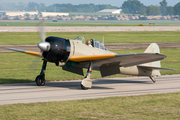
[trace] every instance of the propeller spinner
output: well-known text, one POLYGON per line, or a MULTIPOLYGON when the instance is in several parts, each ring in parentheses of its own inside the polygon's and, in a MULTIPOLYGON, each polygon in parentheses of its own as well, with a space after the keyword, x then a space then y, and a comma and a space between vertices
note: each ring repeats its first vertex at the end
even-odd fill
POLYGON ((46 52, 50 50, 50 46, 51 46, 49 42, 40 42, 39 44, 38 42, 38 47, 39 47, 41 51, 45 51, 46 52))

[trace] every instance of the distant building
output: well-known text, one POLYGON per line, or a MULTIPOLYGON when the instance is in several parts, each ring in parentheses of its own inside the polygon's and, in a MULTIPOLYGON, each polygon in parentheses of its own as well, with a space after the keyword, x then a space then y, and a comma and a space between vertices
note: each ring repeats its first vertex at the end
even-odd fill
POLYGON ((96 12, 99 13, 107 13, 116 14, 120 14, 122 10, 123 9, 106 9, 96 12))
POLYGON ((50 16, 54 17, 52 16, 69 16, 69 13, 64 13, 52 12, 42 12, 42 16, 45 17, 50 16))
MULTIPOLYGON (((39 11, 33 12, 19 11, 0 11, 0 14, 10 16, 24 16, 26 13, 30 15, 35 15, 36 14, 37 16, 38 12, 39 11)), ((59 15, 60 16, 69 16, 69 13, 65 13, 51 12, 42 12, 42 16, 44 17, 51 16, 53 16, 51 17, 59 15)))

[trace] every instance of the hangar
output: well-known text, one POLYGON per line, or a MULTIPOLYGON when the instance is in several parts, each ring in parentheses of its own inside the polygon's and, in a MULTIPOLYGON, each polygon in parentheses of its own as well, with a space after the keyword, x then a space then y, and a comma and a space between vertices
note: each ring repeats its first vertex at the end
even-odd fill
POLYGON ((116 14, 120 14, 122 10, 123 9, 106 9, 96 12, 99 13, 107 13, 116 14))

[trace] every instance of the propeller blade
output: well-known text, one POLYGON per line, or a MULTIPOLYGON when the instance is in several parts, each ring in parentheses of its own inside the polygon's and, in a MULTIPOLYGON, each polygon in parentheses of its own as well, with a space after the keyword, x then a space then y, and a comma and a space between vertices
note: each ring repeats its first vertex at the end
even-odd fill
POLYGON ((44 27, 44 21, 42 21, 37 24, 38 28, 39 34, 40 37, 42 42, 45 42, 46 35, 44 27))
MULTIPOLYGON (((46 36, 44 24, 44 20, 40 21, 37 25, 37 28, 39 33, 39 37, 40 37, 42 42, 38 43, 38 47, 40 48, 40 53, 43 53, 43 51, 48 51, 50 48, 50 43, 46 42, 45 43, 46 36)), ((37 70, 39 65, 40 58, 39 57, 35 57, 35 58, 32 62, 30 67, 32 72, 35 73, 36 73, 37 70)))
POLYGON ((39 57, 35 57, 30 66, 30 71, 31 69, 32 73, 37 74, 37 70, 39 70, 39 64, 41 59, 39 57))

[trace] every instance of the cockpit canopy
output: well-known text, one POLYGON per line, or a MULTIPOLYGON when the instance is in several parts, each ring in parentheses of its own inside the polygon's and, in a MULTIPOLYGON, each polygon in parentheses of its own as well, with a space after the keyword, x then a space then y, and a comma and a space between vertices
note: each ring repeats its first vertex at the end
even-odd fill
MULTIPOLYGON (((99 49, 106 50, 107 52, 107 50, 104 45, 104 43, 98 40, 92 39, 90 39, 91 43, 92 46, 99 49)), ((85 40, 83 36, 79 36, 73 39, 76 40, 81 40, 83 44, 84 43, 85 45, 85 40)))
POLYGON ((100 41, 93 39, 91 39, 93 42, 94 47, 97 48, 105 50, 108 50, 104 47, 104 43, 100 41))
POLYGON ((83 42, 81 43, 85 43, 85 40, 83 36, 79 36, 73 39, 74 40, 79 40, 83 42))

